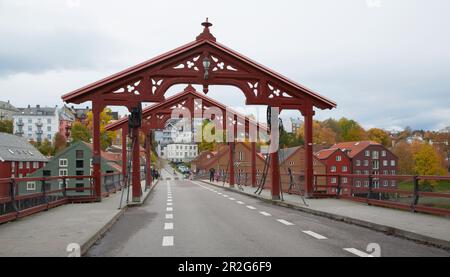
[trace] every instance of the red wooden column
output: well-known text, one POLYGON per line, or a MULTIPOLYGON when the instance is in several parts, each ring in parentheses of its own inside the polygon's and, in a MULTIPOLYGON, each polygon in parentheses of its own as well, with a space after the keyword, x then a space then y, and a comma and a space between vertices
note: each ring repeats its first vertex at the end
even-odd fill
MULTIPOLYGON (((128 131, 126 127, 122 127, 122 175, 124 178, 127 173, 127 135, 128 131)), ((125 185, 124 183, 123 185, 125 185)), ((125 178, 124 179, 125 181, 125 178)))
POLYGON ((257 156, 256 149, 256 142, 251 142, 251 153, 252 151, 251 158, 251 183, 253 187, 256 187, 257 185, 257 180, 256 175, 257 171, 256 166, 256 154, 257 156))
POLYGON ((305 144, 305 171, 306 197, 313 197, 314 190, 313 181, 314 177, 313 162, 313 120, 314 112, 312 104, 308 100, 305 106, 301 110, 301 112, 304 117, 305 126, 304 130, 305 144))
POLYGON ((135 202, 139 202, 141 197, 141 190, 140 169, 140 157, 139 132, 139 128, 133 128, 132 131, 133 146, 132 151, 132 162, 133 160, 132 167, 132 201, 135 202))
POLYGON ((150 131, 148 131, 146 135, 146 188, 150 188, 152 184, 151 159, 151 154, 152 136, 152 132, 150 131))
POLYGON ((235 182, 234 169, 234 155, 233 151, 234 147, 234 142, 230 142, 229 145, 229 183, 230 187, 234 187, 235 182))
POLYGON ((272 180, 271 193, 273 201, 274 200, 280 200, 280 172, 279 163, 278 150, 277 152, 271 153, 270 152, 271 160, 272 180))
POLYGON ((93 177, 95 192, 95 196, 97 201, 101 201, 102 190, 101 183, 101 158, 100 125, 100 114, 103 109, 103 105, 94 100, 92 104, 93 122, 93 154, 92 158, 93 168, 93 177))

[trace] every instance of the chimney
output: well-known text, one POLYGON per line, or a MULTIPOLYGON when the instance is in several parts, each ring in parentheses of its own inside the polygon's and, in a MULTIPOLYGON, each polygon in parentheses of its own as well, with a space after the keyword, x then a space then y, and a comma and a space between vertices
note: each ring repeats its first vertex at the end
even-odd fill
POLYGON ((40 108, 40 105, 36 105, 36 108, 40 108))
POLYGON ((29 110, 31 107, 29 103, 28 108, 29 110))

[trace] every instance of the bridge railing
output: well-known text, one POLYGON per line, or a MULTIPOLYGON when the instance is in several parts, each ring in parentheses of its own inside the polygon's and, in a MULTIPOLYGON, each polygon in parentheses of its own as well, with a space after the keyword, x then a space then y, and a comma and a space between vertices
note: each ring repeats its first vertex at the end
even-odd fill
POLYGON ((314 188, 316 196, 321 196, 334 197, 366 203, 370 205, 387 207, 411 211, 412 212, 422 212, 439 215, 450 216, 450 176, 424 176, 402 175, 382 175, 348 174, 316 174, 314 180, 314 188))
POLYGON ((75 202, 90 202, 95 201, 96 192, 92 182, 92 176, 60 176, 56 177, 44 177, 22 178, 10 178, 0 179, 0 223, 27 216, 45 210, 68 203, 75 202))

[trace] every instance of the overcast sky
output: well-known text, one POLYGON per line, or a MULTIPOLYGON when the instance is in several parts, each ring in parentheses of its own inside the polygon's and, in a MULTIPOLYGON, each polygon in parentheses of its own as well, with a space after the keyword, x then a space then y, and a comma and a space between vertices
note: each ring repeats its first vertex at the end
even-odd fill
MULTIPOLYGON (((450 125, 450 0, 319 0, 301 1, 283 0, 271 1, 253 0, 202 1, 64 0, 0 0, 0 100, 9 100, 17 107, 37 104, 50 106, 61 105, 61 95, 191 41, 202 31, 200 24, 208 16, 213 24, 212 31, 220 42, 337 102, 339 108, 329 111, 317 111, 317 119, 348 117, 359 121, 364 127, 399 128, 410 126, 415 129, 437 130, 450 125)), ((210 96, 235 107, 244 105, 244 97, 240 91, 229 87, 212 87, 210 96)), ((169 95, 184 88, 179 86, 171 89, 169 95)), ((285 113, 282 117, 299 116, 299 113, 285 113)))

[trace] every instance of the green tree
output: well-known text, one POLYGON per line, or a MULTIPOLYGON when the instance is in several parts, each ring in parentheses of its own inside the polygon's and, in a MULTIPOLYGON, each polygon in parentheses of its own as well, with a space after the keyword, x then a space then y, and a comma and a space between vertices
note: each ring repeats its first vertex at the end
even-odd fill
POLYGON ((356 121, 347 119, 348 118, 342 117, 338 122, 340 127, 342 131, 342 139, 344 142, 357 141, 365 140, 367 137, 365 131, 356 121))
POLYGON ((13 134, 13 121, 11 120, 0 120, 0 132, 2 133, 6 133, 13 134))
POLYGON ((73 142, 81 141, 88 142, 89 144, 91 137, 91 133, 87 126, 79 122, 76 122, 72 124, 71 133, 71 137, 73 142))

